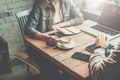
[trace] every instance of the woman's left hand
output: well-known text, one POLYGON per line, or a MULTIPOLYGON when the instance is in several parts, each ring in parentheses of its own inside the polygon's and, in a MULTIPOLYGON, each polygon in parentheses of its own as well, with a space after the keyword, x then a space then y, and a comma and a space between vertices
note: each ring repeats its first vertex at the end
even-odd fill
POLYGON ((56 30, 57 29, 61 27, 62 27, 62 23, 58 23, 60 24, 56 24, 52 25, 52 29, 56 30))

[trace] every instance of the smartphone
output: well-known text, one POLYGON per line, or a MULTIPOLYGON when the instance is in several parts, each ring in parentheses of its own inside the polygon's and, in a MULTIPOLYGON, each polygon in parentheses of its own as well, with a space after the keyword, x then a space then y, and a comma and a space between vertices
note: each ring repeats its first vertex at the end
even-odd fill
POLYGON ((60 38, 64 36, 63 34, 59 32, 56 32, 48 35, 52 36, 56 36, 60 38))
POLYGON ((87 45, 86 50, 87 50, 93 53, 95 49, 96 45, 97 44, 92 44, 88 46, 87 45))
POLYGON ((88 62, 90 57, 90 55, 80 52, 75 52, 71 57, 76 59, 81 60, 88 62))

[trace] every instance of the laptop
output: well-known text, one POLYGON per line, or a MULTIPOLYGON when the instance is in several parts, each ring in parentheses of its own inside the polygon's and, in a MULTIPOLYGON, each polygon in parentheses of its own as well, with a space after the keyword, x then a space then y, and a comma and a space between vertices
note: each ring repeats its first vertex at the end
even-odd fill
POLYGON ((81 29, 83 31, 92 35, 97 36, 99 34, 103 35, 108 37, 109 40, 111 40, 115 38, 120 36, 120 6, 107 2, 105 2, 105 4, 103 6, 101 14, 97 22, 97 24, 90 26, 85 27, 81 29))

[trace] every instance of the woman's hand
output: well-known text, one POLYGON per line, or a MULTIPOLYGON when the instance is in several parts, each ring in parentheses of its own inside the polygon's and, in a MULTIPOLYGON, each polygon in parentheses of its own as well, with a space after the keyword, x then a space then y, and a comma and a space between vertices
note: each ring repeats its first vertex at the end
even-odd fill
POLYGON ((38 32, 35 37, 37 39, 39 39, 44 41, 48 44, 46 45, 52 46, 56 46, 58 41, 59 41, 59 38, 56 36, 50 36, 47 34, 42 34, 39 32, 38 32))
POLYGON ((56 46, 58 41, 59 41, 59 38, 56 36, 50 36, 47 34, 42 34, 38 32, 36 35, 36 39, 39 39, 44 41, 48 44, 46 45, 52 46, 56 46))
POLYGON ((52 46, 56 47, 57 45, 58 40, 59 42, 59 38, 56 36, 49 36, 46 41, 46 42, 48 46, 52 46))
POLYGON ((107 37, 99 36, 97 36, 96 41, 96 46, 100 46, 106 48, 108 47, 108 42, 107 37))

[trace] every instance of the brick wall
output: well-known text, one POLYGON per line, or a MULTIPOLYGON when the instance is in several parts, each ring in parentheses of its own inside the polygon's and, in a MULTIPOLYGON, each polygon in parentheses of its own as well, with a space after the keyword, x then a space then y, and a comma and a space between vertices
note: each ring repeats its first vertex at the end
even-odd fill
POLYGON ((16 13, 24 10, 29 9, 31 8, 34 2, 34 0, 0 0, 0 36, 1 36, 8 42, 9 50, 10 55, 13 55, 24 49, 24 45, 22 37, 19 26, 17 20, 15 16, 16 13))

